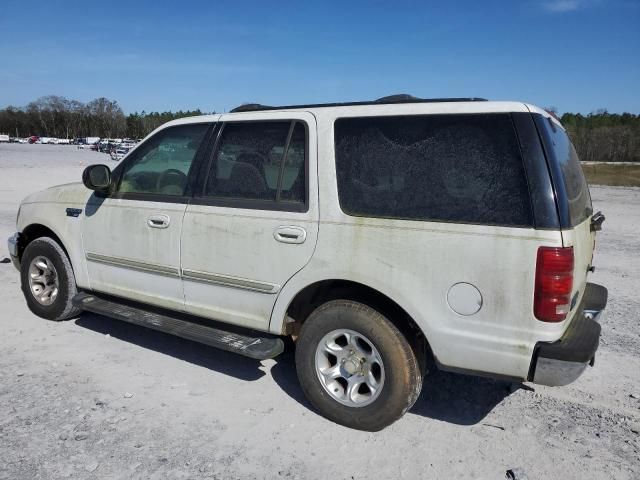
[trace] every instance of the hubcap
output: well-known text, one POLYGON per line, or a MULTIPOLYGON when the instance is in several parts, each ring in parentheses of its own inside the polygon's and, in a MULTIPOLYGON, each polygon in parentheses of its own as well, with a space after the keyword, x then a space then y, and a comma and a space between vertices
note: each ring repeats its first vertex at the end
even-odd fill
POLYGON ((31 293, 38 302, 43 305, 51 305, 55 300, 59 291, 59 282, 57 272, 52 262, 44 256, 38 256, 31 261, 28 272, 29 278, 29 285, 31 293))
POLYGON ((379 395, 383 387, 385 375, 383 362, 379 353, 371 341, 363 335, 355 331, 347 329, 340 329, 330 332, 321 339, 316 350, 315 360, 316 372, 321 384, 329 395, 341 404, 353 407, 361 407, 371 404, 379 395))

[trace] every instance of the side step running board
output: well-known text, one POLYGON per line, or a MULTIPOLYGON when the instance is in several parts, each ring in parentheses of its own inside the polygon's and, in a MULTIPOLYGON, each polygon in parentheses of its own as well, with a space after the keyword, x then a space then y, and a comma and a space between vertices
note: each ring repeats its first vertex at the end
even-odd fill
POLYGON ((254 336, 245 335, 203 325, 178 318, 179 313, 172 314, 158 313, 129 305, 88 293, 78 293, 73 299, 73 304, 84 310, 103 315, 170 334, 255 359, 261 360, 273 358, 283 352, 284 346, 282 339, 271 335, 255 332, 251 332, 254 336))

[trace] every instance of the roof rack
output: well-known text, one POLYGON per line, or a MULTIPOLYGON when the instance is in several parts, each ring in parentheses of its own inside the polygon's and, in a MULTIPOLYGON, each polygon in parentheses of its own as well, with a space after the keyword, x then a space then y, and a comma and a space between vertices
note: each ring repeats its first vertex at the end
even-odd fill
POLYGON ((435 103, 458 102, 464 102, 487 101, 487 99, 475 97, 461 98, 434 98, 428 99, 415 97, 408 94, 396 94, 387 96, 371 101, 332 103, 294 105, 282 106, 270 106, 254 103, 241 105, 231 110, 230 113, 259 111, 270 110, 277 110, 326 107, 353 106, 388 104, 419 103, 435 103))

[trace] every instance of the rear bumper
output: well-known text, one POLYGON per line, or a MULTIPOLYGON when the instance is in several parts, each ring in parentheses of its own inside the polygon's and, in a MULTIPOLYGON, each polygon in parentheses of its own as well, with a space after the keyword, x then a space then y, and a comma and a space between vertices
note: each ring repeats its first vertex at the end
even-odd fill
POLYGON ((608 293, 606 288, 599 285, 587 283, 579 313, 574 318, 561 339, 555 342, 539 342, 535 348, 528 379, 534 383, 551 386, 561 386, 566 385, 574 381, 581 375, 588 365, 593 365, 599 342, 601 328, 599 322, 604 312, 607 302, 608 293))
POLYGON ((20 260, 19 258, 21 235, 20 233, 16 233, 10 237, 9 236, 8 243, 8 248, 9 254, 13 264, 16 268, 16 269, 20 270, 20 260))

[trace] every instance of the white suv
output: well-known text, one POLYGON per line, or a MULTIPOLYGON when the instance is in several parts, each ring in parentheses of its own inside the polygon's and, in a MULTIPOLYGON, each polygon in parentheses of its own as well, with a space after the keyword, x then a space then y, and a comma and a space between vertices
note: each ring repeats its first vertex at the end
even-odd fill
POLYGON ((22 288, 29 308, 40 317, 59 321, 89 310, 259 359, 271 358, 282 352, 284 336, 296 341, 296 366, 301 386, 316 409, 335 422, 363 430, 380 430, 402 416, 416 402, 427 370, 436 368, 560 386, 575 380, 594 359, 601 330, 596 320, 606 305, 606 288, 587 283, 596 235, 605 217, 593 213, 589 193, 577 156, 561 124, 545 111, 523 103, 459 99, 428 100, 396 95, 373 102, 276 107, 245 105, 228 114, 203 116, 171 121, 150 134, 112 172, 104 164, 87 167, 81 183, 56 187, 28 196, 21 205, 17 222, 18 232, 8 241, 13 260, 21 270, 22 288))

